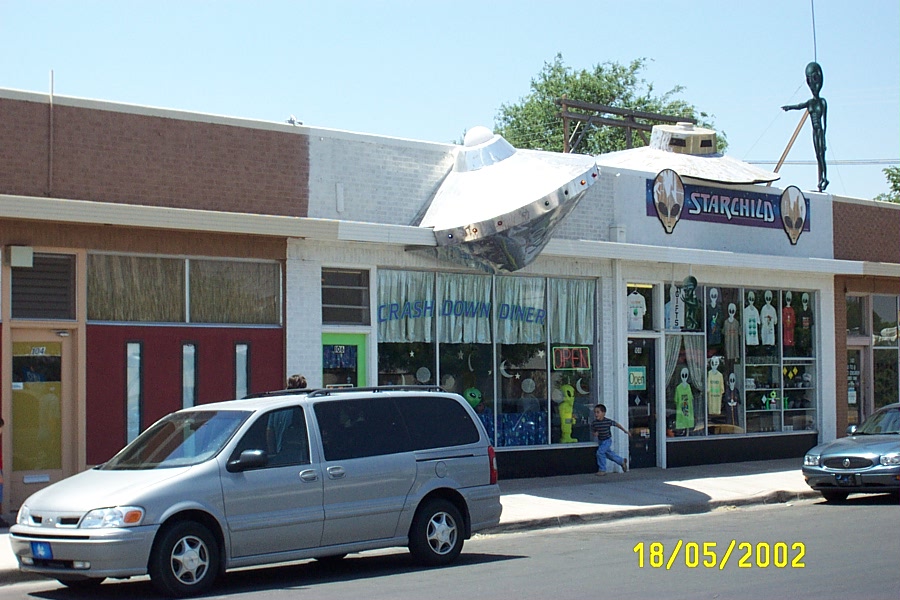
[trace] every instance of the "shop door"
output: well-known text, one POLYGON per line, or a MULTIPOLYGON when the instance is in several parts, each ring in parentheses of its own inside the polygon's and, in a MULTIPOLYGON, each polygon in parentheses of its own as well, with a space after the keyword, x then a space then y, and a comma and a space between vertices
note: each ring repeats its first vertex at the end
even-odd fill
POLYGON ((11 422, 4 429, 4 434, 11 436, 12 457, 4 457, 4 473, 8 499, 3 508, 15 511, 29 495, 50 484, 75 473, 77 460, 75 439, 74 378, 73 343, 67 332, 13 329, 12 350, 12 399, 11 422))
POLYGON ((629 416, 628 427, 631 433, 629 467, 634 468, 657 467, 657 427, 656 368, 656 340, 651 338, 628 338, 628 396, 629 416))
POLYGON ((863 359, 864 353, 862 348, 847 348, 847 425, 858 425, 863 420, 865 413, 865 388, 862 377, 863 369, 863 359))
POLYGON ((366 385, 366 334, 323 334, 322 339, 323 375, 323 387, 362 387, 366 385))

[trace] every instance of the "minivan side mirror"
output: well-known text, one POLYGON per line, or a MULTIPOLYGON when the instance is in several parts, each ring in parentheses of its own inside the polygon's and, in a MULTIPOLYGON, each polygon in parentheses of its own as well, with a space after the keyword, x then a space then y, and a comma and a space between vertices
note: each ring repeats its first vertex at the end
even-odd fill
POLYGON ((227 471, 234 473, 241 472, 252 469, 261 468, 266 466, 268 462, 268 458, 266 454, 263 450, 255 449, 248 449, 241 452, 239 458, 228 462, 226 467, 227 471))
POLYGON ((856 433, 857 429, 857 425, 853 424, 854 425, 849 425, 846 430, 847 435, 853 435, 856 433))

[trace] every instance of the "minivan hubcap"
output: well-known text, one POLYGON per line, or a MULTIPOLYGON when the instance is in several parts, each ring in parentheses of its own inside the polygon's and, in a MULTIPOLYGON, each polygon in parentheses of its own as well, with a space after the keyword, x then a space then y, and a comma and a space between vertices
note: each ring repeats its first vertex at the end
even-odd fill
POLYGON ((434 552, 438 554, 445 554, 451 551, 455 544, 457 535, 457 529, 454 520, 445 511, 434 515, 431 519, 428 526, 427 535, 428 542, 434 552))
POLYGON ((193 584, 202 579, 209 565, 209 559, 208 550, 200 538, 188 536, 179 541, 174 547, 172 552, 171 561, 173 572, 178 580, 186 584, 193 584))

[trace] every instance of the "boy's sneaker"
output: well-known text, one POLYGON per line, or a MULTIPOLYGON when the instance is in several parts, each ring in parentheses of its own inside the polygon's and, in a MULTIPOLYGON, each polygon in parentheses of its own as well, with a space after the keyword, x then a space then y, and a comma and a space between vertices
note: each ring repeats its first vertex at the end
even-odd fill
POLYGON ((606 476, 606 472, 604 471, 599 471, 594 474, 597 476, 606 476))
POLYGON ((623 468, 623 473, 628 471, 628 461, 627 459, 623 459, 622 470, 623 468))

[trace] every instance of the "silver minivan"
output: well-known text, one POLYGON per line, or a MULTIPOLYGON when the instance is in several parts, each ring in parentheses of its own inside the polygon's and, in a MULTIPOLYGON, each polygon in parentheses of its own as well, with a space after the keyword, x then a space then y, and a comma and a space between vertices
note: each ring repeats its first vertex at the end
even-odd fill
POLYGON ((229 569, 313 558, 339 558, 351 552, 405 545, 417 560, 430 566, 453 562, 472 533, 497 525, 501 514, 495 455, 482 425, 466 400, 438 388, 409 386, 285 391, 246 399, 202 405, 175 412, 158 421, 106 463, 45 488, 24 501, 9 537, 21 570, 53 577, 69 587, 88 588, 106 579, 148 575, 159 592, 168 596, 188 596, 205 592, 220 574, 229 569))

